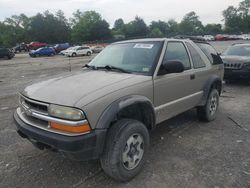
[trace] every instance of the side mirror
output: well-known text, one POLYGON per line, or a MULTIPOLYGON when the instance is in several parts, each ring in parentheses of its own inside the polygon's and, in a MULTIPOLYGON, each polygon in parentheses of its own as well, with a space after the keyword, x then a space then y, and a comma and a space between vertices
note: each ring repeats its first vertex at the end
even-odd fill
POLYGON ((182 62, 177 60, 173 60, 169 61, 163 62, 163 64, 160 69, 160 75, 172 73, 180 73, 184 71, 185 69, 185 68, 182 62))

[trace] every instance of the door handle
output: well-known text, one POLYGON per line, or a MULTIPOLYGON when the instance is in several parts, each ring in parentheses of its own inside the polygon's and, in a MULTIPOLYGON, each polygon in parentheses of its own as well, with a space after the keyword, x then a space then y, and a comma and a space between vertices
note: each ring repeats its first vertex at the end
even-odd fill
POLYGON ((190 77, 191 80, 194 80, 195 78, 195 74, 191 74, 190 77))

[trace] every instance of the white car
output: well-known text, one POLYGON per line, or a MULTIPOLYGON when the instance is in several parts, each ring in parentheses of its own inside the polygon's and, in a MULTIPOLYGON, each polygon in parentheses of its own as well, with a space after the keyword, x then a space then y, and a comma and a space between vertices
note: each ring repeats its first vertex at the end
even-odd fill
POLYGON ((242 35, 242 39, 245 40, 250 40, 250 34, 244 34, 246 35, 242 35))
POLYGON ((92 53, 92 49, 91 51, 90 47, 86 46, 76 46, 71 48, 70 48, 65 51, 64 50, 64 55, 69 57, 73 57, 77 56, 84 55, 90 56, 92 53))
POLYGON ((203 38, 207 41, 214 41, 215 39, 215 37, 211 35, 205 35, 203 38))

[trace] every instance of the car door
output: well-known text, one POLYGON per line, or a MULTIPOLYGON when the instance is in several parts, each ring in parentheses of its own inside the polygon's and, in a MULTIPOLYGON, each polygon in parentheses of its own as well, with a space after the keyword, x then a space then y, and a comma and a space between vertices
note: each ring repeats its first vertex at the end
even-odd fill
POLYGON ((83 47, 79 47, 77 50, 77 55, 84 55, 84 51, 83 47))
POLYGON ((84 51, 84 55, 86 55, 89 49, 88 47, 83 47, 84 51))
POLYGON ((190 54, 193 65, 194 74, 195 78, 193 82, 194 82, 196 92, 203 91, 206 84, 208 80, 214 73, 219 74, 219 72, 217 71, 223 72, 221 71, 220 70, 220 65, 216 65, 212 67, 211 63, 209 59, 197 45, 191 42, 186 42, 186 45, 190 54))
POLYGON ((43 48, 42 50, 41 48, 40 54, 44 56, 44 55, 48 55, 45 53, 47 52, 47 48, 43 48))
POLYGON ((169 61, 181 61, 185 68, 184 72, 180 73, 174 73, 162 75, 157 74, 154 78, 154 102, 157 119, 157 123, 159 123, 174 116, 187 110, 197 105, 197 101, 202 97, 202 93, 196 92, 194 82, 195 78, 193 72, 193 68, 188 51, 184 43, 180 41, 169 41, 166 50, 162 63, 166 63, 169 61))

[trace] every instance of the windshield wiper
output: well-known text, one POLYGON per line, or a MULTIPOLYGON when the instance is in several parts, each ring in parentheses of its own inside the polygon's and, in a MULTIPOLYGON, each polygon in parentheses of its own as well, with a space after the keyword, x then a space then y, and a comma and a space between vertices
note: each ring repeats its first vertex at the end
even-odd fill
POLYGON ((131 73, 131 72, 121 68, 109 65, 105 65, 107 66, 99 67, 95 67, 98 69, 105 69, 109 71, 113 70, 117 70, 124 73, 131 73))
POLYGON ((85 64, 83 67, 84 69, 84 67, 94 69, 92 70, 97 70, 97 67, 96 67, 92 65, 85 64))

